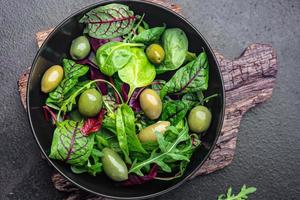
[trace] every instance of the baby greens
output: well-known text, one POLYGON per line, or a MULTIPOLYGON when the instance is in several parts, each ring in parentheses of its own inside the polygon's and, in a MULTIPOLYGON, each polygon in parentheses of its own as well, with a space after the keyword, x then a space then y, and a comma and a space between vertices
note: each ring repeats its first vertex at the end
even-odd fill
POLYGON ((84 29, 84 33, 88 33, 92 37, 100 39, 106 39, 113 38, 124 35, 130 32, 134 24, 135 18, 133 11, 130 10, 128 6, 120 4, 107 4, 109 5, 99 7, 92 10, 87 13, 81 18, 79 22, 86 24, 86 28, 84 29))
POLYGON ((195 92, 199 91, 206 90, 208 86, 208 62, 207 57, 205 52, 202 52, 195 60, 189 63, 177 71, 174 75, 163 87, 160 93, 161 98, 165 97, 165 95, 170 94, 181 94, 195 92))
POLYGON ((96 55, 96 60, 100 69, 102 73, 108 76, 111 76, 116 72, 124 67, 130 60, 133 55, 130 47, 136 47, 145 46, 142 44, 134 44, 119 42, 110 42, 103 45, 97 50, 96 55))
MULTIPOLYGON (((49 157, 70 164, 73 172, 77 174, 88 173, 94 176, 104 171, 112 180, 127 180, 122 185, 131 185, 140 184, 155 179, 167 181, 177 178, 183 175, 193 153, 201 143, 199 136, 191 127, 195 124, 199 124, 199 119, 190 117, 195 107, 200 105, 205 108, 205 103, 218 95, 215 94, 205 98, 203 93, 208 87, 209 64, 205 51, 197 55, 188 51, 188 39, 184 31, 178 28, 167 28, 167 25, 152 27, 144 20, 145 13, 136 17, 128 6, 120 4, 110 4, 93 9, 87 13, 78 21, 85 24, 84 34, 89 34, 88 39, 92 49, 89 56, 82 60, 75 61, 63 58, 63 70, 59 75, 64 78, 56 82, 50 91, 44 107, 51 115, 55 122, 55 129, 49 157), (90 115, 86 114, 88 109, 97 111, 90 115), (118 165, 122 166, 122 175, 117 171, 118 165), (149 115, 155 111, 157 115, 149 115)), ((206 120, 206 125, 210 126, 210 121, 206 120)))
POLYGON ((59 124, 55 130, 51 147, 51 151, 49 157, 53 159, 57 159, 73 165, 81 166, 86 162, 90 155, 94 144, 94 135, 87 137, 83 136, 80 130, 83 124, 81 123, 70 120, 65 120, 59 124))
POLYGON ((156 75, 155 68, 148 60, 145 53, 144 53, 143 49, 137 48, 131 48, 132 55, 133 55, 131 60, 130 61, 125 67, 118 71, 118 74, 121 80, 126 83, 130 86, 130 89, 128 94, 128 98, 129 100, 134 90, 139 87, 143 87, 149 85, 154 80, 156 75))
POLYGON ((188 49, 188 40, 186 34, 181 29, 177 28, 171 28, 166 30, 162 36, 162 42, 163 48, 165 51, 165 59, 163 63, 159 65, 156 69, 157 74, 160 74, 166 72, 166 71, 175 70, 181 66, 184 63, 188 49))

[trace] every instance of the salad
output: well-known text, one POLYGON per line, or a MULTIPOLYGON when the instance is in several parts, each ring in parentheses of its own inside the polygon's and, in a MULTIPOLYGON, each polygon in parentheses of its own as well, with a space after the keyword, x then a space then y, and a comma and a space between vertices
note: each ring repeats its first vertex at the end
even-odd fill
POLYGON ((136 15, 128 6, 120 4, 110 4, 93 9, 86 13, 78 22, 85 26, 82 36, 76 37, 70 45, 69 57, 64 58, 62 62, 47 69, 41 80, 41 92, 48 94, 43 107, 46 119, 51 121, 55 127, 49 157, 63 162, 70 166, 73 173, 79 174, 87 173, 93 176, 104 173, 111 179, 124 185, 131 185, 140 184, 155 179, 168 181, 182 176, 195 150, 200 144, 200 136, 209 128, 212 118, 211 110, 205 106, 208 101, 217 94, 208 97, 204 97, 204 91, 208 89, 209 65, 205 51, 200 46, 198 55, 188 51, 188 39, 184 31, 179 28, 169 27, 165 24, 152 28, 144 19, 144 15, 136 15))

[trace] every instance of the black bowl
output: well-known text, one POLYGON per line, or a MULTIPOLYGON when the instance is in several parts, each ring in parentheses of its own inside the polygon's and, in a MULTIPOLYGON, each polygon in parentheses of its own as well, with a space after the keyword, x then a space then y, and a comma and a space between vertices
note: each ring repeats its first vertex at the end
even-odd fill
POLYGON ((85 190, 95 194, 110 198, 129 199, 147 198, 157 196, 169 191, 177 187, 187 180, 190 176, 200 168, 211 152, 214 147, 220 132, 222 125, 224 113, 224 91, 222 78, 218 64, 211 48, 204 38, 185 18, 166 8, 156 4, 143 1, 126 1, 103 1, 85 8, 72 15, 58 25, 48 37, 38 52, 33 62, 30 74, 27 95, 27 101, 28 115, 33 134, 41 150, 50 163, 65 177, 74 184, 85 190), (76 37, 82 34, 83 25, 78 23, 83 14, 96 7, 102 5, 107 4, 112 2, 126 4, 137 14, 145 13, 145 19, 152 27, 166 23, 168 27, 178 27, 185 31, 189 40, 189 50, 198 53, 204 48, 207 54, 210 66, 209 87, 205 95, 212 94, 218 92, 220 96, 209 103, 213 117, 212 123, 208 131, 201 139, 203 143, 196 151, 193 155, 184 175, 182 177, 172 181, 151 181, 142 185, 127 187, 118 186, 104 175, 99 175, 95 177, 86 174, 78 175, 74 174, 70 171, 70 167, 61 162, 49 159, 48 156, 51 144, 54 127, 49 123, 44 120, 42 108, 45 102, 46 96, 40 90, 40 82, 43 74, 49 66, 60 63, 64 57, 69 57, 68 53, 71 41, 76 37))

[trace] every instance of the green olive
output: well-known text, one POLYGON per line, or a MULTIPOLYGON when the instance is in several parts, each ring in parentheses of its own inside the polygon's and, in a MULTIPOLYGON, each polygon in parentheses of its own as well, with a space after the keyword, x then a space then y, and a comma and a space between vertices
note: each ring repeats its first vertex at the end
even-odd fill
POLYGON ((160 115, 162 111, 162 104, 161 100, 159 96, 154 90, 150 89, 146 89, 141 93, 139 98, 141 107, 145 114, 148 118, 153 120, 159 118, 160 115))
POLYGON ((156 132, 161 132, 159 133, 164 134, 167 129, 170 125, 170 122, 168 121, 159 121, 149 126, 140 131, 138 135, 140 141, 143 142, 147 142, 151 141, 153 142, 157 141, 157 139, 155 133, 156 132))
POLYGON ((70 53, 71 57, 75 60, 79 60, 83 59, 88 56, 89 52, 90 52, 91 48, 90 44, 87 38, 88 37, 82 36, 78 36, 80 37, 75 38, 72 42, 70 49, 70 53))
POLYGON ((204 106, 195 106, 190 112, 188 118, 188 124, 191 131, 198 133, 205 131, 208 129, 211 123, 212 116, 210 111, 204 106))
POLYGON ((159 64, 164 60, 165 54, 164 49, 158 44, 151 44, 146 50, 146 54, 148 58, 151 62, 155 64, 159 64))
POLYGON ((102 158, 102 162, 104 171, 108 177, 115 181, 123 181, 128 179, 128 170, 126 165, 120 156, 110 148, 104 148, 102 151, 103 155, 102 158))
POLYGON ((48 93, 52 91, 59 85, 63 78, 64 74, 63 68, 61 66, 57 65, 53 65, 53 66, 48 69, 47 69, 42 78, 41 83, 41 91, 45 93, 48 93))
POLYGON ((93 88, 94 89, 89 89, 82 93, 80 96, 78 103, 78 109, 81 115, 88 117, 93 117, 97 115, 101 109, 102 108, 103 100, 102 96, 97 90, 93 88))

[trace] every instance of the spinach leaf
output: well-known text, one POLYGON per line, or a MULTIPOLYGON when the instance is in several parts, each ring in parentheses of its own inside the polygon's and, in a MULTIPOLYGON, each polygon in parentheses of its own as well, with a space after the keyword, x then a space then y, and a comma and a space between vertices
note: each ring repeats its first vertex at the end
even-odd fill
POLYGON ((159 40, 160 38, 160 37, 165 30, 166 26, 165 25, 161 27, 156 27, 145 30, 144 30, 140 33, 139 34, 134 36, 132 40, 134 42, 148 44, 152 43, 159 40))
POLYGON ((128 98, 129 100, 134 90, 139 87, 143 87, 149 85, 154 79, 156 75, 155 68, 148 60, 145 54, 143 49, 137 48, 131 48, 132 56, 131 60, 129 62, 125 67, 118 71, 119 78, 124 82, 130 85, 130 89, 128 94, 128 98))
POLYGON ((90 135, 89 137, 84 137, 80 130, 83 124, 79 122, 77 122, 70 120, 66 120, 60 123, 59 123, 54 132, 49 158, 60 160, 72 165, 81 166, 87 161, 92 151, 94 143, 94 135, 90 135))
MULTIPOLYGON (((171 126, 169 127, 167 133, 163 135, 159 133, 156 133, 157 141, 159 146, 160 147, 154 150, 153 150, 149 158, 141 162, 139 162, 135 161, 132 165, 129 171, 129 173, 135 173, 138 175, 143 176, 142 169, 147 168, 149 169, 149 166, 154 163, 158 165, 163 171, 167 172, 171 172, 173 170, 172 169, 169 164, 179 161, 189 161, 189 158, 182 151, 183 147, 180 147, 180 144, 191 139, 188 133, 188 127, 186 124, 185 126, 182 130, 178 131, 175 127, 171 126), (168 132, 174 132, 177 136, 178 137, 174 140, 167 140, 165 135, 169 133, 168 132)), ((192 148, 189 146, 187 147, 183 146, 187 149, 192 148)))
POLYGON ((64 78, 57 88, 53 91, 49 93, 49 96, 46 101, 46 104, 55 109, 59 109, 58 108, 67 96, 71 94, 69 92, 78 82, 78 78, 84 75, 88 72, 89 68, 88 66, 77 64, 73 61, 68 59, 63 59, 64 77, 64 78))
POLYGON ((73 173, 77 174, 88 173, 91 175, 95 176, 104 170, 102 168, 102 163, 100 159, 102 156, 102 152, 97 149, 93 148, 91 154, 89 158, 85 164, 86 165, 81 166, 71 165, 71 169, 73 173))
POLYGON ((130 32, 133 26, 134 22, 136 18, 134 15, 133 11, 129 10, 129 7, 125 5, 112 3, 114 4, 110 4, 103 6, 101 6, 90 11, 83 16, 78 22, 86 24, 86 28, 84 29, 84 33, 88 33, 92 37, 100 39, 106 39, 113 38, 124 35, 130 32))
POLYGON ((160 95, 162 99, 168 94, 181 94, 195 92, 199 91, 206 90, 208 86, 208 81, 209 75, 208 77, 209 72, 208 68, 209 68, 207 57, 205 52, 202 52, 195 60, 189 63, 177 71, 173 76, 163 87, 160 93, 160 95))
POLYGON ((131 162, 131 160, 129 156, 129 150, 127 137, 125 127, 124 121, 121 108, 119 108, 116 112, 116 128, 117 136, 119 144, 120 147, 124 155, 126 163, 130 164, 131 162))
POLYGON ((161 74, 167 71, 174 70, 178 68, 184 63, 188 49, 188 39, 185 33, 181 29, 177 28, 171 28, 166 30, 162 36, 162 42, 163 48, 165 51, 165 58, 162 64, 159 65, 156 69, 157 74, 161 74))
POLYGON ((178 100, 174 100, 176 101, 168 101, 163 104, 163 110, 161 115, 160 120, 164 121, 168 121, 172 124, 171 125, 175 126, 184 118, 188 111, 189 107, 187 104, 182 101, 178 100))
POLYGON ((133 111, 128 105, 124 104, 118 109, 121 109, 123 117, 125 129, 125 131, 127 135, 127 139, 130 151, 138 152, 142 153, 146 153, 146 152, 143 148, 136 134, 135 121, 135 116, 133 111))
POLYGON ((130 47, 136 47, 143 46, 143 44, 133 43, 114 42, 110 42, 103 45, 97 50, 96 55, 96 61, 102 73, 108 76, 111 76, 116 72, 124 67, 130 60, 132 56, 132 52, 130 51, 130 47))

